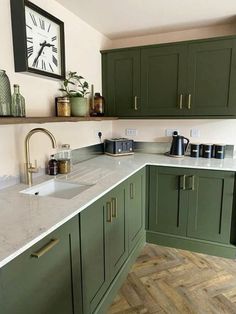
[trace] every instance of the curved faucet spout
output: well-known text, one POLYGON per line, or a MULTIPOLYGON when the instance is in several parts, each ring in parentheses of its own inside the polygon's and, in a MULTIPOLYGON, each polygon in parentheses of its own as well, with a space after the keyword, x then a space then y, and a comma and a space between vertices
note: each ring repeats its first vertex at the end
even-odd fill
POLYGON ((32 164, 30 161, 30 158, 29 143, 31 136, 36 133, 41 132, 47 135, 50 139, 52 143, 52 147, 55 148, 56 148, 56 140, 52 133, 46 129, 42 128, 36 128, 29 131, 30 132, 26 135, 25 142, 25 151, 26 169, 26 180, 27 184, 31 186, 32 184, 32 173, 34 173, 38 172, 38 169, 36 163, 33 167, 32 164))

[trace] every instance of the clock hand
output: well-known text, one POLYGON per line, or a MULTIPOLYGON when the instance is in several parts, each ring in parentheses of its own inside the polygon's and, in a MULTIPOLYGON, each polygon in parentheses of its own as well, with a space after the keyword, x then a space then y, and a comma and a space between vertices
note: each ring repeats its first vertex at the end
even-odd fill
POLYGON ((39 58, 42 53, 44 48, 46 47, 44 46, 48 44, 47 43, 45 40, 44 42, 40 44, 41 47, 36 58, 35 58, 33 62, 33 66, 35 66, 36 65, 39 58))

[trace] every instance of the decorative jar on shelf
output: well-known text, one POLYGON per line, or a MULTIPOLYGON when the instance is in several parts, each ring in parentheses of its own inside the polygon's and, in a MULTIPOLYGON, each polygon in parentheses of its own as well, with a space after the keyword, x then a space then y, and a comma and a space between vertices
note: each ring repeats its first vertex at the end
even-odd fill
POLYGON ((17 117, 25 117, 25 101, 24 97, 20 94, 19 85, 15 84, 14 85, 14 91, 12 96, 11 109, 12 116, 17 117))
POLYGON ((11 93, 10 82, 5 70, 0 70, 0 116, 10 116, 11 114, 11 93))

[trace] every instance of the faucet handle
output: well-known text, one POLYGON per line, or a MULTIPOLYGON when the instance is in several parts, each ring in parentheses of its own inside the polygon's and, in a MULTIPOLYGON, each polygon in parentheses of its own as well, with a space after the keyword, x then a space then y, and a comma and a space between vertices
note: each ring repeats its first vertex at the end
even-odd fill
POLYGON ((37 160, 35 160, 34 167, 31 162, 29 165, 29 172, 33 173, 37 173, 38 171, 37 160))

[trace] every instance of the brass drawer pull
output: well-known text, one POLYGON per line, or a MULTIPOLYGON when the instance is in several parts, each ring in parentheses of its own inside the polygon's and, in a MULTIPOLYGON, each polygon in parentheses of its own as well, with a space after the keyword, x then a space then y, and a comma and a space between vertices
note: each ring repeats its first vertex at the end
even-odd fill
POLYGON ((135 188, 133 183, 130 183, 130 199, 134 199, 135 193, 135 188))
POLYGON ((32 257, 38 258, 38 259, 44 255, 49 251, 56 245, 59 243, 59 239, 51 239, 49 243, 47 244, 42 248, 38 251, 34 253, 31 254, 32 257))
POLYGON ((180 94, 179 101, 179 109, 183 109, 183 94, 180 94))
POLYGON ((188 94, 188 109, 190 110, 191 109, 191 105, 192 95, 190 94, 188 94))
POLYGON ((112 221, 112 204, 110 201, 106 203, 107 217, 107 222, 111 223, 112 221))
POLYGON ((182 175, 181 177, 180 175, 180 189, 182 190, 186 190, 186 175, 182 175))
POLYGON ((190 179, 190 185, 191 183, 190 190, 193 191, 194 191, 195 187, 195 176, 193 175, 189 177, 190 179))
POLYGON ((134 110, 137 111, 138 109, 138 96, 135 96, 134 99, 134 110))
POLYGON ((117 199, 115 196, 114 199, 113 197, 111 201, 112 207, 112 217, 117 218, 118 214, 117 209, 117 199))

